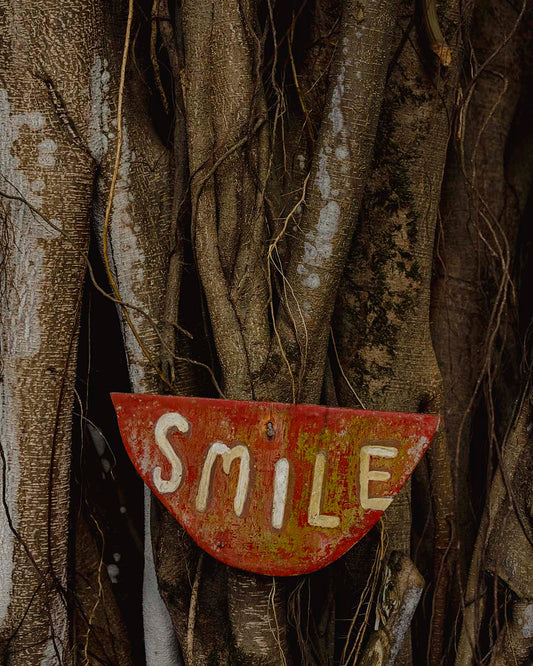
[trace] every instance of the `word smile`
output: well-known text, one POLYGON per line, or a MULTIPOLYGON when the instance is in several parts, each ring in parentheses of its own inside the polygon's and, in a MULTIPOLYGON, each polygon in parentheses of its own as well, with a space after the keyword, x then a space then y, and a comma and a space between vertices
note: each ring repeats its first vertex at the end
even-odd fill
MULTIPOLYGON (((246 444, 236 443, 230 447, 220 441, 214 441, 208 446, 201 472, 195 500, 195 509, 201 513, 206 512, 211 498, 212 483, 215 465, 219 458, 222 463, 222 471, 229 476, 233 462, 239 461, 238 481, 233 503, 233 510, 238 517, 242 517, 250 489, 250 473, 253 466, 253 455, 246 444)), ((174 493, 178 490, 183 480, 183 463, 170 442, 169 435, 173 430, 185 435, 190 435, 191 425, 179 412, 164 413, 155 424, 155 440, 161 452, 170 464, 171 472, 169 479, 163 479, 161 467, 154 467, 152 474, 153 482, 157 490, 162 494, 174 493)), ((369 481, 387 482, 391 477, 390 472, 381 470, 370 470, 371 458, 391 459, 397 457, 398 449, 394 446, 386 446, 381 443, 371 443, 361 446, 359 454, 359 496, 361 508, 384 511, 392 501, 393 496, 369 497, 369 481)), ((307 517, 308 525, 323 528, 337 528, 340 524, 340 517, 335 515, 325 515, 321 513, 326 486, 327 452, 319 451, 315 456, 307 517)), ((291 472, 291 464, 288 458, 282 457, 275 463, 272 496, 271 527, 278 530, 283 527, 291 472)))

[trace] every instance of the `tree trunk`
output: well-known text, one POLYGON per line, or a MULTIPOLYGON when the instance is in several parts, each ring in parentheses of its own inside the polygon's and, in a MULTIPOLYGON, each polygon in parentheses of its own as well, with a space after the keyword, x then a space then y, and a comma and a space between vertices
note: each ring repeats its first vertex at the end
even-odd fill
POLYGON ((2 166, 2 305, 1 356, 2 360, 1 435, 3 474, 3 507, 0 520, 2 559, 0 606, 1 648, 4 664, 57 663, 70 660, 67 575, 70 433, 79 321, 89 235, 93 183, 96 165, 83 137, 89 119, 89 70, 82 64, 89 59, 94 20, 90 5, 84 7, 46 2, 40 4, 1 2, 3 44, 0 54, 2 85, 0 93, 0 158, 2 166), (77 70, 72 69, 71 46, 78 52, 77 70))

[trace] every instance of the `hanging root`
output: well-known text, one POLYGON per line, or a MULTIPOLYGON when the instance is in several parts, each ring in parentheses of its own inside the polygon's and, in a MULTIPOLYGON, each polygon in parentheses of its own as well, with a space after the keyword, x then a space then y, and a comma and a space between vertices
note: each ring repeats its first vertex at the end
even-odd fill
POLYGON ((280 661, 281 666, 287 666, 287 660, 285 656, 284 649, 281 640, 280 635, 280 627, 277 614, 276 607, 275 599, 276 593, 276 579, 273 575, 272 580, 272 586, 271 593, 269 596, 269 601, 271 605, 275 627, 272 630, 274 637, 279 649, 279 653, 280 661))
POLYGON ((438 57, 441 63, 445 67, 450 67, 452 60, 451 51, 442 33, 438 19, 435 0, 421 0, 421 9, 422 23, 431 49, 438 57))
POLYGON ((187 635, 186 650, 187 664, 191 666, 194 664, 194 633, 196 621, 198 605, 198 595, 203 565, 204 555, 202 551, 199 556, 190 600, 187 629, 187 635))

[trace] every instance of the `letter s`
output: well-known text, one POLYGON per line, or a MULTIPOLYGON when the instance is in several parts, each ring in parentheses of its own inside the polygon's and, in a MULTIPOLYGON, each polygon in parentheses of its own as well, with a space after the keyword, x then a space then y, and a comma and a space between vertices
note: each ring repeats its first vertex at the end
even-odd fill
POLYGON ((170 429, 175 428, 180 432, 184 434, 188 432, 190 427, 188 421, 180 414, 176 412, 170 412, 162 415, 158 420, 155 426, 155 438, 158 446, 171 465, 171 474, 170 479, 166 480, 161 478, 161 467, 155 467, 153 471, 153 481, 156 488, 160 493, 168 493, 175 492, 178 488, 181 482, 183 470, 183 466, 180 459, 174 450, 169 441, 167 436, 170 429))

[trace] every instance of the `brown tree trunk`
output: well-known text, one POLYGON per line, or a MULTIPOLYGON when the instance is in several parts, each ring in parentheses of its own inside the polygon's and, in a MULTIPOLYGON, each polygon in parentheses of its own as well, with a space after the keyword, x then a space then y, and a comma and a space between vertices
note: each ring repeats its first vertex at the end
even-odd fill
POLYGON ((69 488, 70 432, 79 319, 89 235, 93 182, 96 165, 84 139, 89 117, 89 70, 84 64, 90 56, 95 25, 91 5, 46 3, 2 2, 0 8, 3 43, 0 55, 2 86, 0 93, 0 153, 2 181, 2 303, 1 356, 2 360, 1 425, 3 507, 0 514, 1 545, 0 650, 5 664, 59 663, 70 659, 67 563, 69 488), (72 44, 79 54, 76 71, 69 54, 72 44))
MULTIPOLYGON (((395 57, 391 66, 380 121, 372 174, 367 184, 364 205, 339 293, 334 328, 335 341, 339 352, 336 373, 340 403, 349 406, 400 411, 440 411, 442 388, 431 339, 429 309, 433 249, 439 192, 451 128, 448 120, 456 94, 459 15, 457 6, 453 2, 446 5, 446 17, 455 63, 445 71, 436 60, 431 68, 419 60, 412 23, 406 22, 397 28, 395 57)), ((428 454, 434 529, 433 573, 435 584, 431 641, 435 661, 439 662, 443 647, 447 591, 451 563, 444 560, 452 553, 454 511, 449 462, 444 434, 436 435, 428 454)), ((410 553, 411 531, 410 488, 407 484, 385 516, 390 548, 410 553)), ((410 659, 407 646, 400 657, 408 663, 410 659)), ((357 557, 357 545, 352 556, 357 557)))

